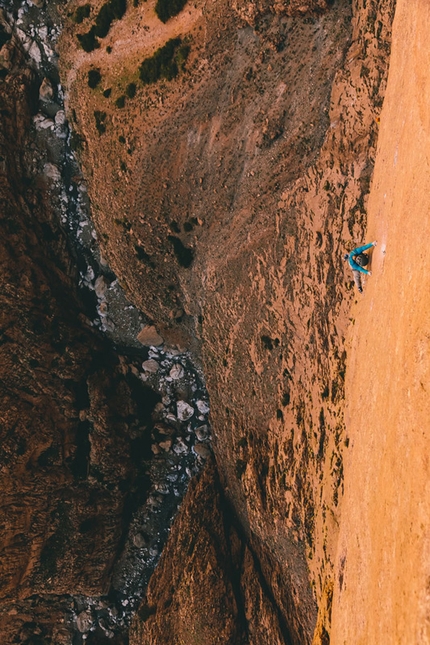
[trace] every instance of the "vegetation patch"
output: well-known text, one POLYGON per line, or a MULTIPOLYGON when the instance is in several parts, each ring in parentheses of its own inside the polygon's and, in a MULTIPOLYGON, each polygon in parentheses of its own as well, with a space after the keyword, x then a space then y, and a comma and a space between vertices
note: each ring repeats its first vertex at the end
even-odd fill
POLYGON ((246 466, 247 466, 246 462, 243 460, 237 459, 235 465, 235 472, 237 479, 241 479, 246 470, 246 466))
POLYGON ((127 97, 131 99, 135 97, 136 93, 136 85, 135 83, 131 83, 127 85, 126 92, 127 97))
POLYGON ((126 99, 125 95, 121 95, 116 99, 115 104, 118 108, 124 108, 126 99))
POLYGON ((145 59, 142 63, 139 69, 140 78, 145 85, 155 83, 161 79, 170 80, 174 79, 183 68, 188 57, 190 49, 189 45, 182 42, 181 38, 176 38, 170 40, 162 47, 157 50, 152 57, 145 59))
POLYGON ((101 81, 101 74, 99 70, 97 69, 90 69, 88 73, 88 85, 91 89, 95 89, 99 84, 101 81))
POLYGON ((91 12, 91 6, 90 4, 86 4, 77 8, 74 15, 74 21, 78 24, 82 24, 83 20, 89 17, 91 12))
POLYGON ((94 25, 87 33, 77 35, 77 38, 83 50, 88 53, 99 47, 99 44, 96 38, 94 25))
POLYGON ((180 13, 186 4, 187 0, 157 0, 155 11, 159 19, 165 24, 170 18, 175 16, 180 13))
POLYGON ((141 246, 137 245, 134 246, 138 258, 141 262, 154 269, 156 268, 156 264, 152 261, 150 256, 141 246))
POLYGON ((109 32, 113 21, 121 19, 125 13, 126 9, 126 0, 110 0, 102 6, 95 19, 95 23, 87 33, 83 34, 78 34, 77 37, 84 51, 89 52, 99 47, 99 44, 96 38, 104 38, 109 32))
POLYGON ((282 406, 285 407, 289 405, 290 401, 291 400, 289 391, 287 391, 283 393, 281 401, 282 406))

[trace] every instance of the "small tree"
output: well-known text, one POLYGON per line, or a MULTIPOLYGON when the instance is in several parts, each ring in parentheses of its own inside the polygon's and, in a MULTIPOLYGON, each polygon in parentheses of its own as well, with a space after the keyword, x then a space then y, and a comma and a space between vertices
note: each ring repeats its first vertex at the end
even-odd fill
POLYGON ((172 17, 176 16, 183 9, 185 5, 187 0, 157 0, 155 11, 160 20, 165 23, 172 17))
POLYGON ((100 82, 102 77, 101 76, 100 71, 97 69, 91 69, 88 73, 88 85, 91 89, 95 89, 100 82))

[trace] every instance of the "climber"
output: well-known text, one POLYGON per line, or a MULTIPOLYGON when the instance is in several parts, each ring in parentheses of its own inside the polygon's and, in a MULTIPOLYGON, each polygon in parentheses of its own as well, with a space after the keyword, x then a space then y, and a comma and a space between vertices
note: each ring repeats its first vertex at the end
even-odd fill
POLYGON ((371 271, 369 271, 364 268, 369 262, 369 255, 364 252, 376 245, 378 243, 375 241, 366 245, 356 248, 349 253, 344 255, 344 260, 348 260, 350 267, 352 268, 354 281, 360 293, 362 293, 361 274, 371 275, 371 271))

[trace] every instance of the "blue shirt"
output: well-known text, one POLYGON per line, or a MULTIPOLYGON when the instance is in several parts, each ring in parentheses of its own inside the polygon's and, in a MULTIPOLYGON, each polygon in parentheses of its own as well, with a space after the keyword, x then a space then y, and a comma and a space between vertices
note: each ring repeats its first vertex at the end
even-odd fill
POLYGON ((370 272, 365 269, 355 262, 354 257, 374 246, 373 245, 373 242, 364 246, 358 247, 351 251, 348 256, 348 261, 351 268, 364 274, 368 274, 370 272))

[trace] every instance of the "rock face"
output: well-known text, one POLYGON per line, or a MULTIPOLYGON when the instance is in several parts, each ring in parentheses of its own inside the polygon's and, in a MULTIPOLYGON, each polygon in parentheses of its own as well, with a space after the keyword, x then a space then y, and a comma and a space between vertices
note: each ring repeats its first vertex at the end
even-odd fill
POLYGON ((350 314, 356 322, 349 332, 349 362, 347 374, 346 411, 352 446, 345 464, 345 494, 342 506, 342 520, 336 560, 336 583, 334 589, 332 643, 355 642, 428 643, 430 639, 429 624, 430 511, 429 504, 429 402, 428 391, 430 368, 429 339, 429 258, 428 254, 430 193, 427 154, 430 139, 429 116, 430 82, 427 65, 430 49, 425 26, 430 17, 430 7, 421 3, 398 0, 393 28, 393 44, 385 103, 381 115, 381 130, 378 142, 378 152, 369 206, 369 238, 379 240, 372 257, 372 278, 364 303, 358 303, 350 314), (369 376, 363 382, 360 376, 364 366, 369 376))
MULTIPOLYGON (((55 88, 37 79, 7 26, 0 30, 1 171, 2 228, 0 260, 2 267, 0 361, 2 376, 1 435, 2 536, 1 635, 4 642, 55 643, 98 643, 126 641, 126 634, 110 632, 105 605, 76 602, 70 597, 113 594, 112 580, 122 580, 121 556, 133 512, 144 498, 148 506, 159 509, 164 487, 150 495, 141 462, 150 454, 210 458, 206 420, 210 405, 202 398, 191 404, 180 363, 168 363, 169 382, 178 382, 176 410, 149 431, 149 419, 156 400, 142 381, 158 379, 164 357, 151 350, 165 342, 173 349, 189 347, 203 365, 209 392, 215 460, 192 485, 130 632, 130 643, 328 644, 334 597, 337 634, 342 635, 342 607, 350 607, 352 596, 342 596, 337 586, 345 565, 336 550, 344 482, 343 456, 351 441, 345 421, 346 328, 354 292, 351 277, 341 259, 343 252, 362 242, 367 221, 367 204, 388 67, 395 0, 340 2, 320 0, 194 2, 164 24, 156 17, 154 1, 128 4, 126 12, 87 53, 77 40, 95 25, 99 2, 79 21, 74 4, 64 12, 65 29, 58 49, 67 106, 103 252, 134 303, 151 318, 137 341, 146 352, 142 375, 128 368, 91 329, 74 288, 77 278, 70 249, 53 213, 60 173, 53 150, 42 160, 29 128, 39 100, 47 105, 33 121, 37 132, 63 127, 66 115, 54 105, 55 88), (150 83, 143 62, 154 55, 165 57, 157 83, 150 83), (192 447, 186 424, 198 425, 192 447)), ((160 549, 137 524, 127 542, 156 558, 160 549)), ((95 286, 106 329, 106 284, 100 279, 95 286)), ((27 43, 34 61, 42 56, 37 44, 27 43)))
POLYGON ((210 464, 198 481, 194 480, 189 489, 181 511, 174 525, 168 545, 148 588, 147 596, 134 620, 130 634, 130 645, 149 643, 156 645, 168 642, 172 645, 183 643, 203 643, 210 645, 229 643, 272 644, 279 645, 292 642, 281 611, 277 608, 263 575, 260 563, 243 537, 239 526, 235 525, 234 518, 224 495, 214 465, 210 464), (177 557, 180 552, 184 558, 177 557))
POLYGON ((342 262, 342 253, 363 241, 380 114, 386 84, 394 1, 349 3, 197 2, 161 27, 150 3, 132 8, 112 28, 101 47, 87 56, 76 50, 76 26, 67 27, 62 43, 63 81, 69 93, 68 109, 81 142, 80 156, 89 184, 96 226, 103 236, 105 254, 124 281, 133 300, 157 321, 157 329, 170 343, 178 335, 190 346, 195 335, 206 375, 215 434, 215 453, 223 490, 261 567, 275 607, 281 611, 292 643, 328 642, 333 588, 333 570, 343 484, 343 455, 349 441, 344 422, 345 333, 353 294, 351 276, 342 262), (174 80, 141 86, 138 65, 175 37, 190 46, 174 80), (88 87, 89 70, 98 69, 102 80, 96 90, 88 87), (130 83, 137 89, 131 98, 127 93, 130 83))

